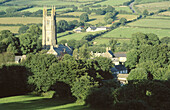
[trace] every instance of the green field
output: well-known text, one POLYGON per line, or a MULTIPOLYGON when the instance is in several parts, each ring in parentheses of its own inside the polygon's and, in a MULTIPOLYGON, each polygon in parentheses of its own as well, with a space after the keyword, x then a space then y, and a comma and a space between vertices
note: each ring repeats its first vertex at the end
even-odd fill
POLYGON ((157 35, 158 35, 159 39, 160 38, 167 36, 170 36, 170 32, 169 29, 159 29, 145 28, 139 28, 135 27, 137 28, 131 27, 122 27, 118 28, 107 33, 100 37, 111 38, 131 38, 132 34, 137 32, 148 33, 153 33, 157 35))
POLYGON ((97 0, 77 0, 78 1, 80 2, 76 2, 76 0, 71 0, 70 1, 68 0, 13 0, 4 4, 13 5, 38 5, 42 6, 43 4, 45 6, 50 5, 48 6, 52 5, 50 6, 55 5, 74 5, 78 6, 84 4, 92 3, 93 5, 94 1, 99 1, 97 0))
POLYGON ((128 6, 118 6, 114 7, 116 9, 114 10, 120 11, 121 10, 129 12, 133 12, 131 10, 128 6))
MULTIPOLYGON (((100 37, 96 38, 93 42, 96 42, 95 46, 96 45, 104 44, 108 45, 110 40, 113 38, 109 38, 100 37)), ((125 43, 130 42, 130 39, 126 39, 120 38, 122 39, 118 38, 114 38, 112 39, 117 40, 117 43, 120 43, 127 42, 125 43)))
MULTIPOLYGON (((70 39, 80 40, 85 36, 89 34, 95 34, 99 32, 83 32, 81 33, 73 33, 73 34, 62 37, 61 37, 57 39, 58 41, 65 40, 72 40, 70 39)), ((57 36, 59 36, 63 33, 61 33, 57 36)), ((100 32, 101 32, 101 31, 100 30, 100 32)))
POLYGON ((131 1, 129 0, 108 0, 100 3, 96 3, 102 5, 107 5, 116 6, 123 5, 124 2, 131 1))
POLYGON ((158 2, 162 2, 164 0, 135 0, 135 2, 140 4, 149 3, 158 2))
POLYGON ((0 110, 89 110, 91 109, 86 106, 84 106, 81 104, 76 103, 70 100, 60 100, 42 97, 29 95, 23 95, 21 96, 16 96, 4 98, 0 98, 0 110))
POLYGON ((135 22, 129 23, 128 25, 130 26, 134 26, 137 27, 135 26, 140 27, 144 27, 159 28, 169 28, 170 30, 170 20, 164 19, 143 19, 139 20, 135 22))
POLYGON ((0 31, 5 30, 10 30, 11 32, 16 34, 17 32, 18 34, 18 31, 20 27, 21 26, 0 26, 0 31))
POLYGON ((169 16, 170 18, 170 11, 166 11, 166 12, 159 13, 158 15, 160 15, 163 16, 161 15, 165 16, 169 16))
MULTIPOLYGON (((42 23, 42 17, 3 17, 5 18, 0 18, 0 24, 25 24, 36 23, 39 24, 37 23, 42 23)), ((67 18, 57 17, 57 19, 56 17, 57 21, 62 20, 70 21, 75 20, 79 20, 79 18, 67 18)))
POLYGON ((164 2, 151 3, 145 4, 135 5, 141 13, 142 12, 144 12, 142 11, 146 9, 150 12, 156 12, 161 9, 168 9, 170 6, 170 1, 166 1, 164 2))

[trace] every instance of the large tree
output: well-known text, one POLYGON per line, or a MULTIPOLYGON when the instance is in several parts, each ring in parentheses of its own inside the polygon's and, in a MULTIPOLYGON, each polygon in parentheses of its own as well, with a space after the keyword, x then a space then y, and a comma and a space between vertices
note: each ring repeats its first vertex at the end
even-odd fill
POLYGON ((80 15, 80 21, 83 22, 87 22, 89 19, 88 14, 86 13, 84 13, 80 15))

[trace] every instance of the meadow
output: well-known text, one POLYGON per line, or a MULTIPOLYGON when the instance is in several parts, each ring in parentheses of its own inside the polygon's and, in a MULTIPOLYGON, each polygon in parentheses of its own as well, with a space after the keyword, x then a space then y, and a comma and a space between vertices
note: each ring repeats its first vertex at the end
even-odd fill
MULTIPOLYGON (((80 40, 85 36, 89 34, 93 34, 93 35, 99 32, 81 32, 83 33, 75 33, 61 37, 57 38, 58 41, 65 40, 72 40, 70 39, 80 40)), ((61 33, 57 36, 59 36, 63 33, 61 33)), ((65 31, 64 35, 66 33, 65 31)), ((100 32, 102 31, 98 31, 100 32)))
POLYGON ((108 45, 110 40, 113 39, 117 41, 117 43, 120 43, 127 42, 125 43, 130 42, 130 39, 118 38, 109 38, 99 37, 97 38, 92 42, 96 42, 97 43, 94 45, 99 45, 103 44, 108 45))
POLYGON ((140 12, 144 12, 142 11, 146 9, 150 12, 156 12, 160 10, 161 9, 168 9, 170 6, 170 1, 167 1, 163 2, 150 3, 137 5, 134 6, 137 7, 137 8, 140 12))
POLYGON ((100 37, 111 38, 131 38, 132 34, 135 33, 139 32, 146 33, 154 33, 154 34, 158 35, 159 38, 166 37, 166 36, 170 36, 170 32, 169 29, 160 29, 146 28, 141 28, 135 27, 137 28, 133 27, 121 27, 117 28, 107 33, 100 37))
POLYGON ((118 6, 123 5, 124 2, 131 1, 129 0, 108 0, 100 3, 98 3, 96 4, 105 5, 118 6))
POLYGON ((16 34, 17 32, 18 34, 18 31, 20 27, 21 26, 0 26, 0 31, 5 30, 10 30, 11 32, 16 34))
POLYGON ((0 110, 89 110, 91 109, 86 106, 83 106, 83 104, 79 104, 74 102, 75 101, 70 100, 66 100, 56 99, 42 97, 38 96, 28 95, 20 95, 22 96, 17 96, 2 98, 0 98, 0 110))
MULTIPOLYGON (((37 23, 42 23, 42 17, 6 17, 4 18, 0 18, 0 24, 27 24, 34 23, 39 24, 37 23)), ((79 20, 79 18, 68 18, 56 17, 57 21, 62 20, 70 21, 75 20, 79 20)))
POLYGON ((163 28, 167 28, 170 29, 170 20, 166 19, 142 19, 128 24, 130 26, 140 27, 144 27, 149 28, 147 27, 154 28, 161 28, 159 29, 163 28))
POLYGON ((58 0, 28 0, 30 1, 26 0, 13 0, 15 1, 11 1, 4 4, 13 5, 35 5, 35 4, 40 6, 44 5, 48 6, 47 5, 51 6, 49 5, 53 6, 51 5, 72 5, 79 6, 83 4, 84 5, 85 4, 94 3, 94 1, 99 1, 97 0, 77 0, 81 2, 75 2, 75 0, 69 0, 71 1, 65 0, 67 1, 63 0, 64 1, 58 0))
POLYGON ((135 0, 136 3, 142 4, 149 3, 158 2, 162 2, 164 0, 135 0))
POLYGON ((170 11, 166 11, 166 12, 159 13, 158 15, 159 15, 162 16, 160 15, 166 16, 170 16, 170 11))
POLYGON ((131 13, 133 11, 127 6, 116 6, 114 7, 116 11, 120 11, 121 10, 126 11, 131 13))

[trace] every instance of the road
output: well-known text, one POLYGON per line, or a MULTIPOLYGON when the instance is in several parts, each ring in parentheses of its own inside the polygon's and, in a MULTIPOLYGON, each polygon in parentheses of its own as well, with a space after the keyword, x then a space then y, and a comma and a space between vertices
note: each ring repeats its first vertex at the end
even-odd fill
POLYGON ((133 6, 135 2, 132 2, 129 6, 133 13, 137 13, 136 12, 133 7, 133 6))

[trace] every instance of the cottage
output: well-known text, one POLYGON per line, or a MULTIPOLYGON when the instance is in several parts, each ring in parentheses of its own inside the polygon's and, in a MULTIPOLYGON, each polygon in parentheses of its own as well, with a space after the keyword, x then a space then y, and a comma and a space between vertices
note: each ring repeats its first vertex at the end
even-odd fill
POLYGON ((95 32, 96 28, 97 27, 88 27, 86 30, 86 32, 95 32))
POLYGON ((80 27, 77 28, 73 30, 74 32, 78 33, 82 32, 82 28, 83 30, 84 28, 80 26, 80 27))

